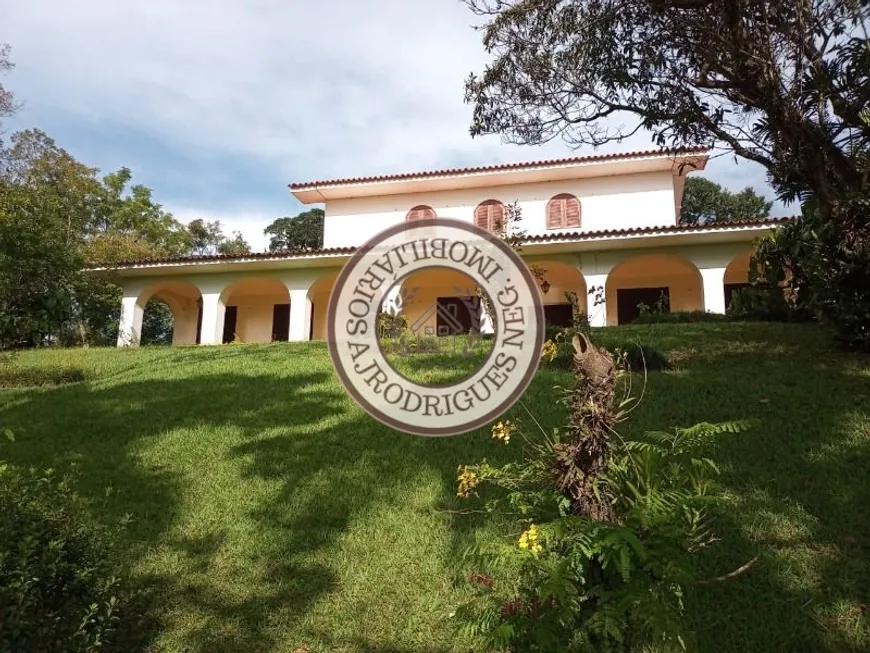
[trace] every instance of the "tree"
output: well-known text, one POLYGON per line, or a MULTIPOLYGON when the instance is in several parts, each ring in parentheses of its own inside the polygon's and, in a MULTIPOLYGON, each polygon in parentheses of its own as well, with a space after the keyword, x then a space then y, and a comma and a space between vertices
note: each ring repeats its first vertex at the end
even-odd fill
POLYGON ((218 253, 226 255, 242 255, 250 253, 250 246, 245 240, 240 231, 234 231, 232 238, 225 238, 218 246, 218 253))
MULTIPOLYGON (((189 237, 183 225, 154 201, 151 189, 139 184, 127 188, 132 179, 132 171, 124 167, 103 177, 96 195, 92 219, 85 226, 85 235, 82 254, 86 265, 93 267, 113 266, 120 262, 188 253, 189 237)), ((121 290, 119 286, 87 273, 77 275, 74 281, 74 319, 64 337, 67 344, 78 343, 108 344, 116 340, 120 312, 121 290)), ((171 315, 165 311, 149 311, 149 319, 166 322, 161 326, 155 327, 157 331, 171 331, 171 315)))
POLYGON ((294 217, 283 217, 276 220, 264 230, 264 234, 270 236, 269 250, 273 252, 300 249, 316 249, 322 247, 323 239, 323 228, 325 212, 321 209, 315 208, 301 213, 294 217))
POLYGON ((47 336, 57 333, 60 324, 72 315, 72 285, 83 264, 81 241, 85 226, 93 212, 93 202, 99 188, 93 170, 78 162, 45 134, 37 130, 28 130, 14 135, 10 147, 0 147, 0 347, 17 347, 42 344, 47 336))
POLYGON ((250 253, 250 247, 239 232, 234 232, 233 239, 228 239, 223 232, 220 221, 208 222, 201 219, 196 219, 187 224, 187 229, 189 236, 190 253, 197 255, 236 254, 250 253))
MULTIPOLYGON (((14 95, 0 83, 0 118, 12 115, 18 107, 14 95)), ((10 47, 5 44, 0 44, 0 75, 14 69, 14 65, 9 57, 10 47)))
POLYGON ((473 75, 466 81, 466 99, 475 106, 471 134, 499 133, 507 141, 536 144, 560 136, 570 144, 599 146, 647 129, 658 146, 717 146, 763 166, 780 200, 812 202, 813 210, 830 229, 800 229, 812 239, 805 252, 819 259, 806 279, 817 315, 837 328, 846 323, 864 325, 862 334, 842 334, 847 340, 863 342, 870 349, 870 182, 866 161, 870 145, 870 38, 870 2, 864 0, 508 0, 464 0, 484 20, 483 43, 494 59, 481 75, 473 75), (843 305, 832 292, 850 296, 848 305, 862 314, 858 321, 842 314, 843 305), (634 124, 624 128, 626 117, 634 124))
POLYGON ((717 221, 736 221, 758 219, 768 217, 773 204, 748 187, 737 193, 733 193, 716 183, 704 178, 688 177, 685 185, 680 214, 680 222, 685 225, 706 224, 717 221))

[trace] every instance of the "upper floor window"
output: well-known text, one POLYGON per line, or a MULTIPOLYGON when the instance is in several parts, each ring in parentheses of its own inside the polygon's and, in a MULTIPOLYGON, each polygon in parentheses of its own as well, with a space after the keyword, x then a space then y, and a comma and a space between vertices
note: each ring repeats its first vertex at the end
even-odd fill
POLYGON ((581 225, 581 208, 580 203, 577 197, 567 193, 555 195, 548 203, 546 211, 546 229, 579 228, 581 225))
POLYGON ((495 232, 500 232, 505 230, 505 208, 504 204, 497 200, 491 199, 483 202, 476 207, 474 217, 476 226, 495 232))
POLYGON ((436 217, 435 211, 430 206, 422 205, 418 205, 411 209, 406 216, 406 221, 412 221, 436 217))

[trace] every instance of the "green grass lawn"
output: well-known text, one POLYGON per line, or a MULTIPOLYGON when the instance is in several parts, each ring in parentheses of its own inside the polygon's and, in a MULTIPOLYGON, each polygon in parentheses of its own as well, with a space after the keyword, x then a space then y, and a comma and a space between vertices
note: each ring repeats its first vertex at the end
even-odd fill
MULTIPOLYGON (((451 512, 469 505, 455 498, 456 467, 485 457, 499 463, 518 453, 481 431, 453 438, 421 438, 394 432, 366 416, 341 390, 323 343, 174 348, 47 350, 23 353, 16 366, 73 365, 84 367, 90 381, 64 386, 0 391, 0 426, 15 430, 16 442, 2 445, 1 457, 15 464, 74 470, 81 493, 93 502, 95 518, 110 521, 128 514, 133 517, 121 546, 136 575, 148 582, 161 627, 153 642, 156 651, 372 651, 393 652, 474 650, 451 629, 449 615, 463 594, 458 556, 472 540, 493 536, 495 526, 480 516, 451 512)), ((824 334, 811 326, 690 324, 607 329, 593 335, 598 343, 635 339, 669 352, 678 369, 649 375, 644 398, 624 429, 658 429, 704 421, 755 418, 759 424, 747 433, 722 437, 717 453, 730 499, 719 523, 720 542, 699 561, 703 578, 727 573, 759 554, 759 564, 731 581, 697 586, 688 597, 690 622, 702 651, 841 651, 870 649, 870 623, 859 607, 870 602, 870 361, 832 351, 824 334)), ((565 418, 552 386, 569 384, 568 372, 543 367, 522 401, 545 427, 559 427, 565 418)), ((428 370, 427 382, 439 383, 437 361, 412 359, 396 365, 428 370)), ((476 365, 472 359, 453 358, 451 366, 476 365)))

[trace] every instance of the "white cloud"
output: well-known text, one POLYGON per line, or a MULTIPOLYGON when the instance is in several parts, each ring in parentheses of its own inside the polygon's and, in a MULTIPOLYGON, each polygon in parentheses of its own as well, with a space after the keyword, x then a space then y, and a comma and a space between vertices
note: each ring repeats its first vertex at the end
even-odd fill
MULTIPOLYGON (((55 0, 1 1, 6 39, 10 40, 18 70, 8 82, 28 104, 25 111, 38 118, 62 114, 65 124, 123 125, 194 160, 193 168, 184 172, 192 186, 208 186, 196 161, 232 160, 286 182, 453 166, 459 161, 478 164, 564 155, 570 152, 560 141, 535 149, 503 145, 496 137, 472 140, 467 132, 472 110, 463 103, 463 81, 469 72, 480 70, 488 59, 471 24, 477 19, 458 0, 344 0, 316 3, 293 0, 154 0, 147 2, 96 0, 62 3, 55 0)), ((216 187, 215 199, 199 210, 176 188, 170 196, 155 185, 155 194, 172 210, 174 205, 197 215, 217 210, 222 220, 253 239, 253 222, 264 216, 258 231, 293 205, 269 205, 248 215, 231 207, 260 201, 255 197, 224 197, 216 187)), ((648 139, 640 135, 607 151, 648 147, 648 139)), ((142 160, 137 152, 112 153, 111 159, 142 160)), ((75 152, 83 160, 101 166, 86 152, 75 152)), ((160 165, 159 161, 143 161, 145 169, 160 165)), ((102 143, 98 156, 108 156, 102 143)))

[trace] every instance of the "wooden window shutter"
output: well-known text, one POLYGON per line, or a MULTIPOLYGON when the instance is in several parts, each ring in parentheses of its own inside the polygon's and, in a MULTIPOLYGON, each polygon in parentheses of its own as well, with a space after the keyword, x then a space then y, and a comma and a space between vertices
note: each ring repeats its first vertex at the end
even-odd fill
POLYGON ((422 219, 433 218, 437 217, 435 211, 431 207, 424 205, 418 205, 411 209, 406 216, 406 221, 414 221, 422 219))
POLYGON ((575 196, 565 193, 554 196, 547 204, 546 217, 546 229, 579 228, 581 224, 581 212, 579 200, 575 196))
POLYGON ((475 211, 475 225, 479 227, 493 232, 497 230, 502 231, 505 229, 505 208, 503 204, 497 200, 488 200, 479 204, 475 211))

